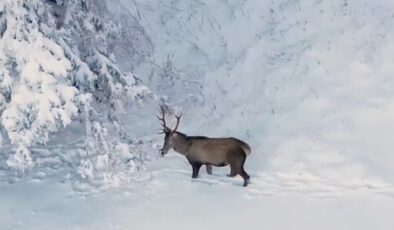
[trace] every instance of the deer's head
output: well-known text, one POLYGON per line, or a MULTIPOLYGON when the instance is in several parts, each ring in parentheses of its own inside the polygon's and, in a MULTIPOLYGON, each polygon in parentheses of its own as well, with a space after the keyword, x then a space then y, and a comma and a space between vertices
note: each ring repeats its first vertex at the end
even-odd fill
POLYGON ((163 128, 162 132, 161 133, 165 134, 163 147, 161 149, 161 153, 163 156, 168 153, 168 151, 174 147, 174 144, 176 135, 175 135, 180 122, 181 115, 179 115, 175 116, 177 121, 174 129, 169 129, 171 128, 167 127, 165 119, 165 110, 163 106, 160 106, 160 108, 161 116, 157 116, 160 121, 163 128))

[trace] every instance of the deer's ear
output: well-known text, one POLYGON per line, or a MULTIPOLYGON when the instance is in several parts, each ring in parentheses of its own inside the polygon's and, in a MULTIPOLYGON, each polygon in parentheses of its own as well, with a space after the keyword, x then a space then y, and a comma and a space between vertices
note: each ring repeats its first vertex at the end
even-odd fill
POLYGON ((163 130, 163 133, 166 135, 164 136, 169 136, 172 132, 172 130, 168 128, 167 128, 163 130))

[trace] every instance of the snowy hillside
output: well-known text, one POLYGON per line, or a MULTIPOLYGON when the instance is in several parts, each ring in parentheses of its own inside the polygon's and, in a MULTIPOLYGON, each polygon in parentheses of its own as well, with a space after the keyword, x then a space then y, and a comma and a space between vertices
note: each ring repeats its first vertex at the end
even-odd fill
POLYGON ((204 0, 200 1, 131 0, 99 1, 95 4, 87 0, 57 1, 56 5, 67 6, 68 11, 62 23, 38 10, 37 6, 53 7, 49 2, 34 0, 35 6, 26 11, 22 0, 8 1, 0 4, 0 65, 8 67, 0 71, 0 106, 2 142, 0 160, 0 222, 3 229, 219 229, 393 229, 394 195, 393 143, 394 129, 394 19, 394 3, 386 0, 372 1, 341 0, 329 1, 204 0), (191 179, 191 167, 184 157, 172 151, 164 157, 159 157, 158 150, 163 143, 163 136, 156 134, 161 127, 156 117, 159 100, 182 112, 180 131, 190 135, 233 136, 248 142, 253 149, 246 161, 246 170, 251 176, 251 184, 244 188, 240 177, 228 178, 229 168, 214 168, 213 175, 207 175, 202 168, 198 179, 191 179), (41 87, 69 87, 74 93, 57 96, 66 102, 53 107, 53 97, 38 97, 41 87), (30 117, 25 110, 45 99, 50 102, 37 107, 39 116, 48 109, 54 117, 48 126, 45 120, 30 117), (31 128, 15 128, 17 119, 38 121, 34 125, 45 140, 27 135, 31 128), (18 30, 3 25, 11 22, 28 31, 36 31, 15 41, 12 37, 18 30), (26 152, 32 167, 20 169, 11 163, 26 152), (16 100, 25 95, 21 88, 29 86, 29 76, 40 76, 34 79, 31 100, 16 100), (27 17, 35 23, 26 27, 17 17, 27 17), (90 33, 80 44, 75 38, 83 35, 86 29, 90 33), (29 71, 42 63, 43 67, 34 75, 29 71), (53 63, 60 60, 66 63, 60 69, 53 63), (26 70, 15 68, 9 60, 13 60, 26 70), (30 52, 31 58, 26 58, 26 49, 39 52, 30 52), (94 78, 95 85, 83 77, 94 78), (39 79, 60 79, 46 82, 39 79), (14 110, 23 115, 15 116, 14 110), (77 83, 66 79, 77 79, 77 83))

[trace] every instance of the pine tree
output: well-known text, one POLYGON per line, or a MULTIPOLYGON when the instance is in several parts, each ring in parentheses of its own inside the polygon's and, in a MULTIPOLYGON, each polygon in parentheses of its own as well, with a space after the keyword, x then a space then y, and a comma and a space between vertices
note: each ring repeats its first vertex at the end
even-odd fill
MULTIPOLYGON (((130 102, 139 101, 151 93, 133 74, 122 72, 118 67, 112 53, 113 49, 111 45, 114 40, 119 29, 115 24, 103 16, 106 9, 105 0, 63 0, 53 1, 31 0, 2 0, 0 4, 0 117, 1 127, 14 147, 14 153, 7 162, 10 167, 20 169, 33 166, 34 162, 31 155, 31 147, 36 144, 44 144, 48 141, 50 133, 56 132, 69 124, 78 117, 85 119, 88 142, 100 142, 109 148, 122 144, 120 122, 118 116, 130 102), (96 133, 107 133, 112 131, 119 133, 108 138, 97 137, 96 133), (109 147, 108 142, 114 145, 109 147)), ((97 157, 109 154, 108 148, 106 152, 94 153, 97 157)))

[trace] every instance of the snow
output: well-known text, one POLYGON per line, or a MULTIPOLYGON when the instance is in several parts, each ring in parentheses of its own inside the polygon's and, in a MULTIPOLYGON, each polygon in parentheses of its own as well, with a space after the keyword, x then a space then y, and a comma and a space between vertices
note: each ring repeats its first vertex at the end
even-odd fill
MULTIPOLYGON (((140 25, 154 46, 150 59, 133 66, 133 70, 150 88, 178 110, 184 110, 180 130, 190 135, 234 136, 246 141, 252 146, 252 153, 247 159, 245 169, 251 176, 251 184, 243 189, 241 177, 227 178, 228 168, 214 168, 214 175, 207 175, 202 168, 199 179, 191 180, 191 167, 181 155, 171 152, 163 158, 153 159, 139 172, 137 162, 131 161, 128 169, 121 168, 105 154, 87 160, 82 157, 84 142, 74 135, 82 130, 75 122, 52 140, 46 148, 39 147, 33 148, 36 166, 31 175, 21 180, 4 167, 5 156, 0 155, 0 222, 5 229, 262 229, 345 229, 393 229, 394 195, 393 143, 394 113, 394 94, 392 89, 394 77, 393 14, 394 4, 390 1, 258 1, 200 1, 196 2, 155 0, 121 0, 127 10, 139 20, 140 25)), ((162 143, 162 137, 154 134, 160 126, 154 115, 157 105, 150 104, 137 113, 128 114, 123 125, 133 135, 153 140, 135 144, 93 145, 93 149, 106 152, 117 151, 120 160, 138 154, 138 147, 157 151, 162 143)), ((92 123, 92 135, 105 139, 112 135, 97 123, 92 123)), ((130 94, 149 90, 144 86, 136 86, 130 94)), ((63 90, 66 101, 74 97, 74 92, 63 90)), ((107 63, 105 57, 94 57, 97 62, 107 63)), ((67 69, 53 68, 61 75, 67 69)), ((71 122, 66 116, 62 116, 63 123, 71 122)), ((66 108, 67 115, 73 113, 73 108, 66 108)), ((125 67, 128 60, 118 60, 125 67)), ((116 95, 117 83, 111 85, 116 95)), ((6 74, 4 85, 10 84, 6 74)))
POLYGON ((308 192, 309 183, 305 182, 304 187, 297 191, 293 191, 294 186, 281 185, 273 181, 255 177, 251 185, 247 188, 241 187, 242 182, 241 178, 227 178, 222 170, 211 176, 201 172, 200 178, 193 181, 189 176, 190 170, 182 158, 176 155, 170 155, 168 159, 163 159, 150 166, 151 180, 132 185, 132 188, 109 191, 103 193, 82 195, 70 189, 69 186, 51 181, 30 181, 0 187, 0 220, 3 229, 11 230, 18 229, 44 230, 57 229, 166 229, 245 229, 319 229, 326 230, 369 229, 391 230, 394 223, 391 214, 394 210, 392 196, 381 195, 368 188, 342 188, 337 190, 347 193, 340 195, 316 196, 318 191, 308 192), (257 180, 265 181, 264 186, 258 185, 257 180))

